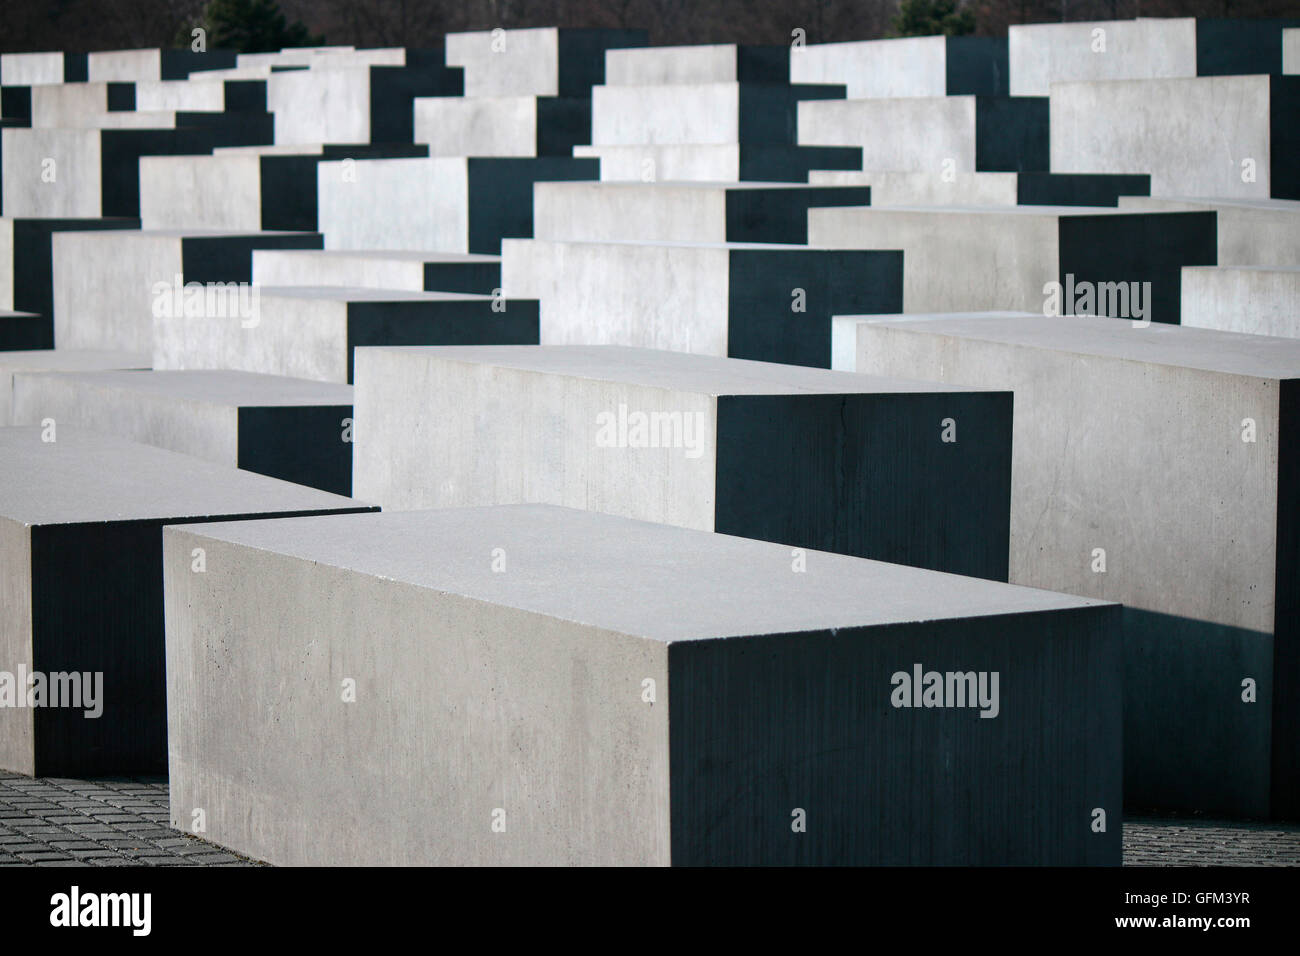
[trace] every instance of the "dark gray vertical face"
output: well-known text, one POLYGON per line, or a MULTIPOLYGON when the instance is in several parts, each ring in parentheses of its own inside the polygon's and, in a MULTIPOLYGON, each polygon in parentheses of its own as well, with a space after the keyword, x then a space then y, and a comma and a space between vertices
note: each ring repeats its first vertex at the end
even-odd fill
POLYGON ((825 368, 831 367, 831 320, 834 315, 902 312, 902 252, 887 251, 837 250, 761 250, 733 249, 729 255, 728 357, 825 368))
POLYGON ((952 95, 1005 96, 1009 94, 1009 58, 1007 37, 965 37, 946 38, 946 94, 952 95))
POLYGON ((1201 18, 1196 21, 1197 72, 1199 76, 1276 74, 1282 74, 1282 30, 1300 27, 1300 19, 1231 19, 1201 18))
POLYGON ((870 205, 870 186, 857 187, 732 189, 726 192, 726 241, 731 242, 758 242, 792 244, 807 244, 807 212, 811 208, 870 205))
POLYGON ((1274 816, 1295 819, 1300 817, 1300 479, 1300 380, 1290 379, 1280 383, 1278 493, 1278 514, 1275 628, 1273 638, 1274 695, 1272 713, 1272 809, 1274 816))
POLYGON ((344 496, 351 496, 352 474, 352 443, 344 437, 350 432, 344 421, 352 419, 352 405, 334 406, 301 406, 241 407, 238 411, 238 468, 344 496))
POLYGON ((294 235, 259 235, 255 234, 206 237, 194 236, 185 238, 182 243, 182 265, 185 281, 206 282, 252 282, 252 250, 257 249, 322 249, 323 237, 316 233, 302 233, 294 235))
MULTIPOLYGON (((108 129, 100 131, 101 147, 101 206, 103 216, 139 218, 139 158, 143 155, 194 155, 210 153, 216 145, 225 145, 211 128, 192 128, 172 129, 108 129)), ((184 114, 177 113, 178 127, 184 114)))
POLYGON ((717 468, 715 530, 724 533, 1006 582, 1008 573, 1011 478, 1012 394, 955 392, 924 394, 758 396, 720 396, 717 401, 717 468))
POLYGON ((114 219, 22 219, 13 221, 14 287, 14 310, 38 313, 50 320, 50 334, 52 338, 53 301, 52 290, 52 233, 60 231, 89 231, 123 229, 131 230, 140 229, 140 220, 135 218, 114 219))
POLYGON ((1150 196, 1150 176, 1146 174, 1100 174, 1052 173, 1039 171, 1019 173, 1017 177, 1017 204, 1022 205, 1043 205, 1118 206, 1118 196, 1150 196))
POLYGON ((645 47, 648 43, 648 34, 646 30, 561 29, 558 34, 558 96, 591 99, 591 86, 603 84, 605 77, 605 51, 609 49, 645 47))
POLYGON ((539 157, 535 158, 472 158, 468 160, 468 202, 469 224, 468 251, 472 253, 500 255, 502 238, 531 238, 533 234, 533 184, 538 181, 599 180, 599 160, 594 158, 539 157))
POLYGON ((40 526, 32 529, 33 628, 33 671, 103 673, 103 715, 88 720, 80 708, 35 708, 36 775, 157 774, 167 770, 161 546, 161 520, 87 525, 40 526))
POLYGON ((1126 805, 1141 809, 1152 807, 1192 810, 1243 817, 1266 817, 1269 813, 1270 711, 1268 703, 1247 704, 1241 700, 1241 680, 1248 677, 1256 681, 1259 702, 1272 700, 1274 637, 1260 632, 1132 608, 1124 608, 1124 772, 1126 805))
POLYGON ((976 98, 976 170, 986 172, 1046 171, 1050 168, 1049 101, 1047 97, 981 97, 976 98))
POLYGON ((463 94, 463 70, 440 65, 443 52, 441 48, 434 51, 407 51, 407 66, 370 66, 370 142, 376 144, 399 144, 412 143, 414 134, 413 102, 416 97, 459 96, 463 94))
POLYGON ((797 108, 800 100, 843 99, 846 94, 846 86, 831 84, 741 84, 739 88, 739 144, 794 146, 797 142, 797 108))
POLYGON ((317 228, 317 166, 320 158, 308 156, 267 155, 259 158, 261 205, 261 229, 271 231, 301 231, 314 232, 317 228))
MULTIPOLYGON (((1217 263, 1217 214, 1213 212, 1062 216, 1059 221, 1059 280, 1063 287, 1068 286, 1068 276, 1073 275, 1074 284, 1129 283, 1150 283, 1150 297, 1146 319, 1175 324, 1180 322, 1181 268, 1185 265, 1213 265, 1217 263)), ((1063 315, 1075 312, 1066 302, 1063 315)), ((1115 314, 1094 309, 1090 314, 1115 314)))
POLYGON ((473 294, 492 294, 494 290, 501 287, 501 262, 460 262, 448 261, 444 262, 427 262, 424 266, 424 289, 430 291, 459 292, 473 294))
POLYGON ((1274 199, 1300 199, 1300 76, 1275 76, 1270 78, 1270 194, 1274 199))
POLYGON ((536 101, 536 117, 535 156, 572 157, 573 146, 591 143, 591 99, 556 97, 539 97, 536 101))
POLYGON ((1120 864, 1121 851, 1119 609, 1112 606, 823 632, 676 643, 669 650, 672 860, 677 865, 1120 864), (980 706, 895 707, 892 676, 920 664, 924 671, 997 675, 997 717, 982 718, 980 706), (1098 831, 1097 809, 1105 812, 1105 831, 1098 831), (803 812, 804 830, 796 833, 797 810, 803 812))

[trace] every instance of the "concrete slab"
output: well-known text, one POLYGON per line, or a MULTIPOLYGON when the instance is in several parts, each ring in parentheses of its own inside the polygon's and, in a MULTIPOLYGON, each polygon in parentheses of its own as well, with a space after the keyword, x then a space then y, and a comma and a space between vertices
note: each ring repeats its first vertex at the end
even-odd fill
POLYGON ((19 372, 13 375, 13 425, 37 425, 47 419, 158 447, 337 494, 351 495, 353 394, 351 386, 244 372, 220 370, 160 371, 19 372))
POLYGON ((1005 581, 1011 469, 1011 395, 760 362, 610 346, 500 346, 358 350, 355 493, 390 510, 528 503, 554 504, 1005 581), (962 430, 944 441, 945 421, 962 430))
MULTIPOLYGON (((605 54, 605 84, 622 86, 671 85, 709 83, 790 83, 791 50, 785 46, 742 46, 734 44, 649 47, 638 49, 610 49, 605 54)), ((799 82, 844 82, 840 80, 818 80, 799 80, 799 82)))
POLYGON ((557 508, 522 506, 168 528, 165 534, 168 699, 179 703, 169 711, 171 808, 177 825, 202 806, 210 839, 276 864, 538 864, 1119 863, 1120 827, 1091 832, 1095 807, 1118 819, 1120 739, 1115 607, 1075 598, 812 551, 807 573, 791 573, 787 547, 557 508), (920 710, 890 706, 903 676, 923 668, 966 668, 1000 682, 999 716, 984 720, 971 706, 920 710), (189 554, 198 546, 221 573, 191 574, 189 554), (492 548, 509 563, 494 574, 492 548))
POLYGON ((616 239, 703 242, 756 242, 800 244, 807 243, 807 212, 810 207, 868 205, 871 200, 870 187, 815 187, 803 185, 746 183, 700 183, 540 182, 534 185, 534 236, 539 239, 605 240, 616 239))
POLYGON ((19 372, 66 371, 70 372, 115 369, 149 369, 151 357, 146 353, 104 350, 60 349, 40 349, 42 350, 8 351, 0 354, 0 426, 12 424, 13 376, 19 372))
POLYGON ((801 145, 850 146, 862 148, 864 170, 953 172, 1047 170, 1049 153, 1048 100, 1038 97, 937 96, 816 101, 806 101, 798 104, 798 141, 801 145))
POLYGON ((391 250, 463 252, 498 255, 502 238, 532 236, 532 188, 536 180, 597 179, 598 163, 592 160, 555 157, 529 158, 440 158, 368 160, 353 163, 329 162, 320 164, 318 175, 318 216, 326 248, 345 250, 391 250))
POLYGON ((110 775, 166 772, 166 733, 161 559, 162 525, 179 522, 356 511, 368 507, 352 500, 147 446, 47 422, 41 426, 0 428, 0 530, 4 559, 4 614, 0 619, 0 656, 9 675, 42 673, 49 684, 43 707, 34 693, 25 698, 29 706, 0 708, 0 767, 28 775, 110 775), (82 707, 51 697, 63 675, 80 675, 82 707))
POLYGON ((841 313, 898 311, 902 299, 903 255, 895 251, 840 251, 789 245, 608 241, 507 240, 503 243, 502 278, 506 296, 539 300, 541 307, 541 345, 619 345, 828 368, 831 361, 831 316, 841 313))
POLYGON ((998 206, 1039 205, 1117 206, 1121 196, 1148 194, 1150 187, 1149 175, 1059 174, 1047 172, 986 172, 956 171, 955 166, 950 172, 942 167, 923 172, 912 172, 815 170, 809 173, 809 182, 817 185, 870 186, 872 206, 998 206))
POLYGON ((1300 202, 1287 200, 1187 199, 1167 199, 1140 197, 1123 197, 1118 202, 1124 211, 1194 211, 1209 210, 1216 213, 1218 264, 1226 266, 1249 266, 1253 265, 1300 266, 1300 202))
POLYGON ((604 82, 606 51, 613 48, 644 47, 648 39, 645 30, 565 29, 541 28, 451 33, 445 37, 446 65, 464 68, 464 95, 470 97, 513 96, 554 96, 588 98, 592 86, 604 82))
POLYGON ((362 250, 349 251, 327 250, 254 250, 253 255, 253 283, 263 286, 334 286, 416 291, 441 291, 490 295, 501 288, 501 257, 464 253, 414 252, 362 250))
POLYGON ((1008 62, 1007 39, 1000 37, 954 37, 932 36, 877 40, 811 44, 790 50, 791 79, 797 83, 844 83, 849 98, 938 97, 952 95, 1006 95, 1008 91, 1008 62))
POLYGON ((134 84, 97 82, 50 85, 38 85, 32 88, 30 95, 30 124, 32 128, 81 128, 87 126, 99 114, 116 111, 133 111, 137 108, 134 84))
POLYGON ((214 49, 199 53, 188 49, 137 49, 95 52, 87 55, 87 78, 92 82, 131 82, 155 80, 176 80, 209 70, 228 69, 237 65, 237 54, 232 50, 214 49))
POLYGON ((258 313, 254 318, 193 316, 177 313, 153 317, 153 366, 158 369, 230 369, 348 384, 353 380, 353 351, 357 346, 391 345, 538 344, 538 306, 536 302, 457 293, 433 293, 375 289, 292 287, 258 287, 258 313))
POLYGON ((227 232, 211 230, 154 230, 132 231, 62 232, 53 235, 53 295, 55 315, 55 343, 61 348, 112 348, 146 351, 152 347, 151 326, 154 314, 191 308, 215 320, 226 313, 238 320, 252 307, 251 252, 254 248, 320 248, 321 237, 314 233, 227 232), (202 286, 202 297, 192 283, 202 286))
POLYGON ((1282 76, 1215 76, 1184 79, 1138 80, 1054 84, 1051 93, 1051 170, 1062 172, 1150 173, 1152 196, 1207 196, 1249 199, 1300 199, 1300 152, 1295 149, 1296 112, 1300 107, 1300 80, 1282 76))
POLYGON ((1178 322, 1182 265, 1216 264, 1215 224, 1211 213, 1134 213, 1106 207, 918 207, 866 207, 814 209, 809 211, 809 242, 822 247, 901 249, 905 258, 903 311, 910 312, 973 311, 996 309, 1104 315, 1145 321, 1178 322))
POLYGON ((590 99, 526 96, 507 97, 444 97, 420 98, 414 101, 414 141, 428 145, 432 156, 555 156, 570 157, 574 146, 591 142, 591 104, 590 99))
POLYGON ((48 52, 33 53, 0 53, 0 86, 29 86, 87 81, 86 53, 48 52))
POLYGON ((914 376, 952 384, 1012 389, 1016 392, 1011 531, 1011 582, 1114 600, 1126 604, 1125 798, 1129 805, 1289 817, 1299 813, 1300 637, 1296 630, 1297 512, 1295 436, 1300 352, 1297 340, 1158 325, 1137 329, 1129 323, 1086 317, 1051 318, 1003 314, 862 322, 858 327, 858 369, 869 374, 914 376))
POLYGON ((745 180, 763 182, 808 182, 812 169, 860 170, 862 166, 861 150, 853 147, 804 147, 779 144, 728 144, 648 145, 625 145, 574 146, 574 157, 593 157, 600 161, 600 179, 604 181, 674 182, 679 181, 732 182, 745 180))
POLYGON ((1300 74, 1300 29, 1288 29, 1283 31, 1283 74, 1300 74))
POLYGON ((1186 326, 1300 339, 1300 267, 1187 267, 1182 272, 1182 324, 1186 326))

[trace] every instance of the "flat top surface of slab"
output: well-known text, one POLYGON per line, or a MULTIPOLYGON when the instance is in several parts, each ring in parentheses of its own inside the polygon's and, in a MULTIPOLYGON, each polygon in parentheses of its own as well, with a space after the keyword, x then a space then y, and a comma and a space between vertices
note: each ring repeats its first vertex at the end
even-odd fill
POLYGON ((988 205, 953 206, 925 205, 890 205, 879 206, 827 207, 832 210, 896 214, 901 213, 916 213, 950 215, 989 215, 1045 218, 1068 216, 1074 216, 1154 214, 1165 210, 1143 209, 1129 209, 1104 206, 988 205))
POLYGON ((408 353, 433 358, 671 390, 716 395, 891 393, 943 393, 981 390, 924 381, 879 377, 848 372, 671 351, 615 346, 501 346, 437 346, 365 347, 366 351, 408 353))
POLYGON ((223 523, 185 529, 216 539, 469 598, 662 641, 769 634, 1100 606, 1107 602, 828 553, 807 551, 807 572, 793 573, 788 546, 550 506, 510 506, 223 523), (504 548, 509 564, 502 574, 491 570, 493 548, 504 548))
POLYGON ((952 316, 905 316, 891 322, 874 317, 866 324, 1020 346, 1270 379, 1300 378, 1300 339, 1275 337, 1153 323, 1144 328, 1134 326, 1130 320, 1087 316, 1044 317, 1040 315, 1013 313, 989 313, 952 316))
POLYGON ((559 189, 578 189, 589 186, 608 191, 622 189, 653 189, 657 187, 668 187, 706 191, 711 190, 762 190, 805 191, 814 190, 825 191, 861 189, 858 185, 788 182, 748 181, 662 180, 648 182, 613 180, 573 180, 567 181, 540 181, 535 185, 559 189))
POLYGON ((270 249, 255 251, 255 255, 294 256, 309 256, 313 258, 344 260, 364 259, 440 263, 501 263, 501 256, 495 255, 436 251, 376 250, 311 250, 270 249))
POLYGON ((59 370, 74 371, 108 369, 147 369, 151 367, 151 356, 147 353, 111 350, 85 349, 47 349, 39 350, 0 351, 0 368, 10 371, 43 370, 59 370))
POLYGON ((166 398, 236 407, 327 405, 352 405, 354 387, 344 384, 233 370, 159 370, 151 371, 107 370, 103 371, 56 371, 27 373, 30 377, 66 379, 78 384, 96 388, 138 392, 166 398))
POLYGON ((1119 196, 1120 209, 1124 212, 1124 207, 1131 207, 1128 211, 1142 211, 1143 207, 1189 208, 1214 207, 1238 207, 1271 211, 1300 213, 1300 201, 1268 198, 1257 199, 1239 198, 1199 198, 1132 196, 1119 196))
POLYGON ((169 238, 176 239, 199 238, 243 238, 305 236, 316 235, 310 232, 233 230, 214 229, 187 228, 185 229, 158 229, 146 230, 134 229, 77 231, 73 230, 63 231, 59 235, 77 235, 101 237, 106 240, 129 238, 169 238))
POLYGON ((354 500, 157 448, 66 426, 57 427, 55 442, 43 442, 41 426, 0 428, 0 515, 27 525, 39 525, 157 519, 180 519, 333 510, 363 506, 354 500))
POLYGON ((442 301, 491 301, 491 296, 462 293, 410 291, 353 287, 275 286, 263 286, 258 288, 262 297, 351 302, 419 302, 442 301))

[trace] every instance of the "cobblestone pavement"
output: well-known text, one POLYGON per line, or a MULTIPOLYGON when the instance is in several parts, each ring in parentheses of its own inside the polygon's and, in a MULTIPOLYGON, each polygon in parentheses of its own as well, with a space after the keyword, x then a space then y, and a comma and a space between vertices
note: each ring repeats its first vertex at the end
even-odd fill
MULTIPOLYGON (((259 864, 168 826, 168 791, 165 781, 132 779, 86 781, 54 778, 33 779, 0 771, 0 866, 39 865, 64 866, 178 865, 247 866, 259 864)), ((1122 834, 1125 866, 1190 866, 1229 865, 1300 866, 1300 825, 1206 820, 1195 817, 1165 817, 1150 815, 1127 820, 1122 834)))
POLYGON ((86 781, 54 778, 34 779, 0 771, 0 866, 40 865, 45 866, 152 866, 171 865, 246 866, 255 864, 212 844, 168 827, 168 790, 165 781, 128 779, 86 781))

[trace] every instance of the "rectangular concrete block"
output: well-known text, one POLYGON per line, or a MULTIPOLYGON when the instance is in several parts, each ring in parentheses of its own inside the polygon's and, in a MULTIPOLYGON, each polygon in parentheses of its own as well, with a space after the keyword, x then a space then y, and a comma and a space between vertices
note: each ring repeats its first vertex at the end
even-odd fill
POLYGON ((1247 199, 1300 198, 1300 152, 1297 148, 1297 112, 1300 108, 1300 81, 1287 76, 1203 76, 1188 79, 1134 80, 1053 84, 1051 95, 1051 169, 1061 172, 1150 173, 1152 196, 1204 196, 1247 199))
POLYGON ((869 205, 871 198, 870 187, 820 187, 750 183, 708 183, 538 182, 534 188, 534 236, 538 239, 561 239, 597 241, 626 239, 698 242, 754 242, 800 244, 807 243, 807 210, 812 207, 869 205))
POLYGON ((414 102, 414 142, 427 144, 432 156, 511 156, 518 157, 557 156, 570 157, 574 146, 591 142, 591 103, 590 99, 528 96, 506 97, 421 97, 414 102))
POLYGON ((736 83, 738 82, 631 86, 600 85, 592 89, 592 145, 656 145, 795 144, 801 141, 796 138, 796 111, 801 100, 843 99, 843 86, 736 83))
POLYGON ((164 532, 171 804, 174 826, 205 807, 208 839, 274 864, 1119 864, 1120 826, 1095 834, 1090 824, 1098 807, 1116 821, 1120 812, 1117 608, 1099 602, 811 551, 806 573, 791 573, 787 547, 558 508, 524 506, 174 527, 164 532), (903 681, 931 669, 961 690, 998 679, 998 716, 952 692, 943 708, 897 707, 903 681), (355 680, 358 704, 339 704, 338 687, 355 680), (208 574, 189 572, 195 547, 207 552, 208 574), (505 556, 505 572, 493 572, 493 547, 505 556), (801 810, 807 832, 791 833, 801 810))
POLYGON ((1225 199, 1170 199, 1139 197, 1122 197, 1119 202, 1122 209, 1129 212, 1212 211, 1215 215, 1218 240, 1217 264, 1227 266, 1300 266, 1300 201, 1271 199, 1255 200, 1225 199))
MULTIPOLYGON (((167 771, 161 554, 164 523, 372 510, 352 500, 151 447, 57 425, 0 428, 0 550, 3 557, 3 612, 0 617, 0 667, 27 705, 0 707, 0 768, 36 776, 75 776, 159 773, 167 771), (43 701, 24 675, 45 674, 46 695, 43 701)), ((191 555, 192 569, 202 567, 199 556, 191 555)))
POLYGON ((1129 805, 1291 817, 1300 812, 1300 639, 1294 582, 1300 571, 1299 465, 1294 439, 1300 400, 1300 341, 1278 338, 1073 316, 1058 318, 1007 314, 866 321, 858 325, 858 370, 869 374, 914 376, 952 384, 1013 389, 1016 396, 1011 526, 1011 582, 1123 602, 1126 606, 1125 798, 1129 805))
POLYGON ((116 369, 149 369, 150 357, 147 353, 107 350, 41 349, 25 351, 7 351, 0 355, 0 426, 12 424, 11 417, 14 375, 19 372, 67 371, 71 372, 116 369))
POLYGON ((1054 205, 1117 206, 1121 196, 1148 194, 1150 187, 1149 175, 1059 174, 1047 172, 978 172, 953 170, 949 175, 941 169, 921 172, 813 170, 809 175, 809 182, 818 185, 855 185, 871 187, 872 206, 976 206, 1054 205))
POLYGON ((326 248, 344 250, 390 250, 462 252, 497 255, 503 238, 532 236, 532 189, 535 181, 597 179, 598 163, 594 160, 557 157, 507 158, 438 157, 426 159, 361 160, 345 171, 342 163, 321 163, 318 175, 318 217, 326 248))
POLYGON ((844 84, 849 98, 939 97, 953 95, 1005 95, 1008 91, 1008 51, 1005 37, 958 37, 928 36, 877 40, 810 44, 790 50, 790 68, 792 82, 844 84))
POLYGON ((501 256, 458 253, 384 251, 294 250, 255 250, 253 254, 253 282, 262 286, 333 286, 415 291, 441 291, 490 295, 501 287, 501 256))
POLYGON ((352 481, 351 427, 353 404, 352 386, 226 370, 162 371, 17 372, 13 376, 13 425, 38 425, 47 419, 188 455, 337 494, 350 496, 352 481))
POLYGON ((10 308, 39 314, 47 319, 49 343, 42 347, 53 348, 53 319, 52 236, 58 231, 129 230, 140 229, 140 220, 127 218, 105 219, 22 219, 0 218, 0 308, 10 308))
POLYGON ((94 52, 87 55, 87 78, 92 82, 128 82, 183 79, 195 73, 235 67, 238 55, 232 50, 213 49, 199 53, 188 49, 138 49, 94 52))
POLYGON ((362 349, 357 352, 357 441, 354 468, 355 493, 390 510, 528 503, 553 504, 1005 581, 1011 466, 1011 395, 742 360, 608 346, 497 347, 362 349))
POLYGON ((763 182, 808 182, 812 170, 862 170, 862 150, 854 147, 813 147, 782 144, 697 144, 675 145, 636 144, 619 145, 574 146, 574 156, 596 158, 600 164, 600 179, 604 181, 672 182, 687 181, 718 182, 754 181, 763 182))
POLYGON ((619 345, 828 368, 831 361, 831 317, 837 313, 898 311, 903 286, 903 255, 895 251, 841 251, 788 245, 609 241, 508 240, 503 243, 502 280, 506 296, 539 300, 541 309, 541 345, 619 345))
POLYGON ((204 230, 153 230, 137 231, 60 232, 53 236, 53 292, 56 344, 62 348, 111 348, 143 351, 152 348, 151 327, 155 314, 185 310, 187 301, 212 320, 225 308, 238 320, 239 310, 251 304, 251 250, 264 247, 320 248, 321 236, 313 233, 241 233, 204 230))
POLYGON ((86 53, 48 52, 34 53, 10 53, 0 54, 0 86, 29 86, 87 81, 86 53))
MULTIPOLYGON (((621 86, 672 85, 710 83, 790 83, 791 50, 784 46, 743 46, 731 44, 609 49, 605 55, 605 84, 621 86)), ((844 82, 818 79, 799 82, 844 82)))
POLYGON ((1044 98, 1019 97, 939 96, 813 101, 798 104, 798 142, 802 145, 861 147, 864 170, 904 171, 927 170, 937 175, 947 168, 954 172, 1048 170, 1048 101, 1044 98))
POLYGON ((153 366, 158 369, 230 369, 339 383, 353 382, 354 349, 359 346, 395 345, 538 344, 538 303, 521 300, 504 301, 490 296, 450 293, 405 292, 396 290, 300 287, 259 287, 255 316, 194 316, 176 313, 153 317, 153 366))
POLYGON ((88 126, 98 114, 117 111, 133 111, 137 108, 134 84, 97 82, 50 85, 39 85, 31 88, 30 124, 32 128, 79 128, 88 126))
POLYGON ((1061 314, 1091 314, 1172 323, 1178 322, 1182 266, 1216 263, 1215 221, 1211 213, 1134 213, 1112 208, 1028 206, 1006 208, 872 207, 812 209, 809 213, 809 242, 821 247, 902 249, 904 257, 904 310, 908 312, 975 311, 1005 309, 1061 314))
POLYGON ((450 33, 445 38, 446 64, 464 69, 464 95, 470 97, 519 96, 554 96, 588 98, 592 86, 604 82, 606 51, 613 48, 644 47, 648 41, 645 30, 565 29, 528 29, 450 33))
POLYGON ((1222 267, 1186 267, 1182 273, 1182 324, 1186 326, 1300 339, 1300 267, 1222 267))

